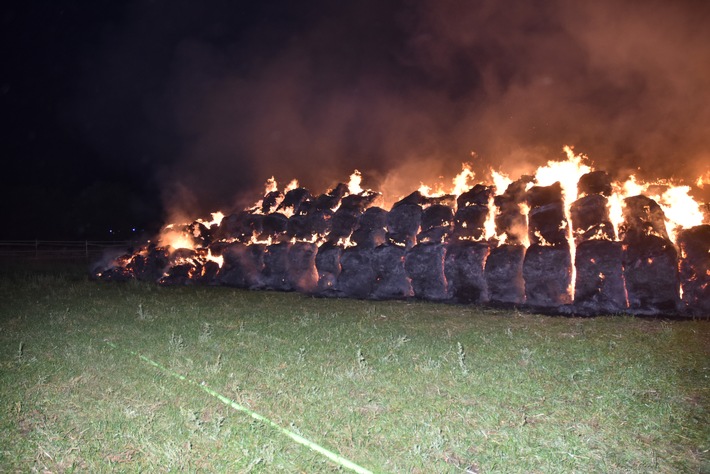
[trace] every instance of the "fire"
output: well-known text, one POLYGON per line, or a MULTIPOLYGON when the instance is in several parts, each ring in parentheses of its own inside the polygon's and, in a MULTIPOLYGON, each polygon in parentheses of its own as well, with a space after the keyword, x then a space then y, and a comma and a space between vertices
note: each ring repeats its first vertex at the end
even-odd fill
POLYGON ((453 187, 450 194, 458 196, 467 191, 473 186, 469 183, 475 178, 475 173, 471 169, 471 165, 465 162, 462 166, 462 170, 453 180, 453 187))
MULTIPOLYGON (((160 283, 173 284, 181 278, 220 282, 218 272, 229 272, 244 259, 255 258, 250 264, 256 269, 269 265, 258 258, 291 258, 291 254, 315 256, 322 247, 353 256, 351 248, 378 249, 376 258, 389 259, 395 246, 402 263, 420 248, 435 249, 417 258, 428 259, 441 256, 441 268, 460 257, 462 250, 480 252, 480 269, 489 259, 502 267, 517 268, 522 257, 528 270, 549 257, 556 267, 549 280, 540 269, 525 277, 525 291, 518 302, 536 304, 535 298, 549 290, 559 304, 566 304, 591 291, 585 280, 603 281, 596 290, 621 308, 631 308, 636 303, 626 285, 639 284, 625 273, 649 267, 685 272, 676 291, 681 298, 698 293, 696 280, 708 271, 704 269, 678 270, 680 263, 696 250, 685 250, 690 238, 684 231, 704 224, 703 206, 692 197, 693 187, 664 180, 645 182, 632 175, 625 180, 614 182, 608 174, 594 170, 585 154, 576 154, 572 147, 564 146, 565 160, 548 162, 516 179, 491 167, 488 181, 476 183, 471 164, 463 163, 460 172, 450 180, 438 176, 433 183, 420 183, 419 192, 402 197, 397 205, 384 209, 382 194, 363 187, 363 174, 356 168, 347 181, 320 195, 312 195, 294 179, 281 189, 273 176, 265 181, 263 197, 250 208, 228 213, 213 212, 210 219, 165 225, 156 243, 114 262, 126 272, 140 271, 152 261, 162 264, 160 283), (639 251, 637 240, 652 235, 643 245, 655 245, 653 257, 645 254, 630 265, 623 259, 639 251), (580 279, 577 283, 577 255, 580 259, 580 279), (618 260, 618 270, 609 266, 618 260)), ((697 188, 710 183, 710 172, 692 184, 697 188)), ((337 274, 323 284, 337 289, 337 274)), ((413 263, 406 271, 416 271, 421 265, 413 263)), ((516 285, 515 280, 504 277, 505 284, 516 285)), ((390 265, 378 263, 378 271, 390 265)))
POLYGON ((700 209, 699 203, 694 200, 689 194, 690 190, 690 186, 671 186, 660 196, 654 198, 659 204, 663 210, 668 224, 668 230, 671 240, 675 242, 678 230, 684 228, 694 227, 703 223, 703 215, 700 209))
POLYGON ((224 215, 221 211, 216 211, 218 212, 212 212, 211 214, 212 220, 208 222, 206 222, 201 219, 197 219, 196 223, 197 222, 201 223, 207 227, 218 226, 220 225, 222 220, 225 216, 224 215))
POLYGON ((169 224, 164 229, 158 239, 159 245, 163 247, 169 247, 174 250, 179 249, 195 249, 195 243, 188 233, 183 230, 177 229, 174 224, 169 224))
POLYGON ((350 175, 350 179, 348 184, 349 194, 360 194, 364 191, 361 187, 362 177, 361 173, 357 169, 350 175))
POLYGON ((274 176, 272 176, 266 181, 265 188, 265 194, 266 194, 277 191, 278 189, 277 183, 274 176))

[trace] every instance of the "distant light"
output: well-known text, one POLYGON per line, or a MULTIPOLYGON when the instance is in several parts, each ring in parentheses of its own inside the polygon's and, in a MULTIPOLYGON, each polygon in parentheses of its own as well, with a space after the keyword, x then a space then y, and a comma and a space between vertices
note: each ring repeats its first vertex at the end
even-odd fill
POLYGON ((135 232, 136 232, 136 228, 132 228, 132 231, 135 232))

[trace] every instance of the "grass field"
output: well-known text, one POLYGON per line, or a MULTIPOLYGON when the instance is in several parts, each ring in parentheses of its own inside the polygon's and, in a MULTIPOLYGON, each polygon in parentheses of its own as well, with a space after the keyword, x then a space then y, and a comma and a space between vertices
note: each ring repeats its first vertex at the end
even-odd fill
POLYGON ((147 284, 107 284, 88 281, 80 270, 47 267, 24 270, 6 267, 0 274, 0 472, 352 472, 272 427, 217 399, 205 387, 373 472, 465 473, 522 472, 710 472, 710 322, 647 320, 627 317, 557 318, 465 306, 425 303, 316 299, 293 293, 251 292, 225 288, 193 287, 165 288, 147 284))

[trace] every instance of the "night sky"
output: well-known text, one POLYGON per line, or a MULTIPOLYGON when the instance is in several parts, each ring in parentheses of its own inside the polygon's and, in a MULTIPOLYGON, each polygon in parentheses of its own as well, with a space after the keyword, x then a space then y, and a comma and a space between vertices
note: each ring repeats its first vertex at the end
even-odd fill
MULTIPOLYGON (((489 165, 517 175, 551 159, 562 159, 563 144, 587 154, 595 166, 622 178, 632 171, 643 178, 672 178, 689 183, 710 168, 710 1, 401 0, 319 1, 75 1, 20 1, 0 9, 3 44, 0 90, 3 225, 0 239, 128 239, 154 230, 176 216, 203 217, 217 208, 228 212, 255 201, 266 179, 273 175, 284 184, 295 177, 317 194, 345 179, 356 168, 363 172, 365 186, 403 193, 461 170, 461 162, 470 162, 481 178, 489 165)), ((708 200, 708 189, 693 191, 708 200)))

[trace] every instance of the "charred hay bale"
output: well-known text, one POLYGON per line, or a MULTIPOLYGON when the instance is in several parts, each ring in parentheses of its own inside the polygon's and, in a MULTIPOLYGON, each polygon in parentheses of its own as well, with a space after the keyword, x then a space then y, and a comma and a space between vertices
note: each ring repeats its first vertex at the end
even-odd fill
POLYGON ((441 204, 434 204, 423 210, 421 220, 421 231, 417 236, 417 242, 443 242, 450 233, 453 227, 453 210, 448 206, 441 204))
POLYGON ((512 245, 518 245, 528 240, 528 228, 527 217, 521 212, 520 208, 516 206, 515 208, 507 208, 507 210, 501 211, 495 216, 496 233, 501 236, 505 236, 508 242, 512 245))
POLYGON ((532 244, 544 244, 545 242, 553 246, 567 246, 567 221, 564 212, 564 206, 561 200, 558 202, 553 202, 540 206, 535 207, 531 209, 528 218, 528 238, 532 244))
POLYGON ((702 225, 681 231, 678 235, 678 244, 681 252, 680 267, 680 277, 682 289, 682 301, 687 311, 693 314, 699 314, 710 315, 710 225, 702 225))
POLYGON ((577 186, 579 195, 588 195, 599 194, 605 196, 611 196, 612 192, 612 181, 610 176, 604 171, 595 171, 582 175, 579 180, 577 186))
POLYGON ((310 227, 310 223, 307 215, 294 215, 288 218, 287 230, 286 232, 289 237, 304 240, 311 238, 313 233, 310 227))
POLYGON ((207 228, 202 222, 195 221, 187 226, 186 230, 191 236, 196 245, 196 246, 204 248, 208 246, 212 241, 212 236, 213 232, 211 228, 207 228))
POLYGON ((679 305, 679 283, 677 251, 671 241, 652 235, 647 235, 625 245, 623 262, 624 266, 624 274, 630 311, 642 314, 655 314, 677 310, 679 305))
POLYGON ((494 192, 493 187, 480 184, 477 184, 468 191, 461 194, 457 199, 457 208, 460 209, 470 206, 488 206, 490 198, 493 197, 494 192))
POLYGON ((484 272, 490 302, 510 304, 522 304, 525 300, 525 289, 523 275, 523 265, 525 254, 525 246, 517 244, 506 244, 491 249, 486 261, 484 272))
POLYGON ((316 269, 318 273, 318 278, 317 293, 328 296, 337 294, 337 281, 341 271, 340 261, 343 248, 332 242, 326 242, 319 247, 315 260, 316 269))
POLYGON ((445 274, 449 289, 454 299, 463 303, 483 303, 488 301, 488 290, 484 270, 490 249, 487 243, 467 241, 451 242, 447 247, 445 259, 445 274))
POLYGON ((344 197, 341 201, 341 207, 342 207, 358 211, 359 215, 374 203, 373 202, 382 194, 372 191, 367 190, 359 194, 351 194, 344 197))
POLYGON ((311 293, 316 290, 318 283, 318 274, 315 263, 318 248, 315 243, 303 242, 297 242, 290 246, 288 253, 288 282, 290 287, 300 292, 311 293))
POLYGON ((264 216, 260 214, 254 214, 248 211, 242 211, 237 213, 224 217, 215 233, 215 238, 218 239, 230 240, 235 239, 243 242, 247 242, 255 235, 259 235, 263 230, 262 223, 264 216))
POLYGON ((582 308, 593 314, 616 313, 626 310, 627 306, 626 293, 623 272, 623 249, 621 243, 605 240, 589 240, 578 245, 576 249, 575 264, 576 272, 574 302, 575 306, 582 308))
POLYGON ((424 232, 420 232, 416 237, 416 243, 442 243, 446 241, 451 231, 450 227, 434 227, 424 232))
POLYGON ((568 247, 561 245, 556 247, 533 244, 527 249, 523 265, 523 276, 525 284, 526 303, 531 306, 547 308, 556 307, 571 303, 571 298, 569 292, 572 271, 571 264, 571 255, 568 247))
POLYGON ((405 269, 405 249, 399 246, 384 244, 374 249, 373 254, 373 265, 375 276, 374 287, 371 296, 376 299, 399 299, 413 296, 413 291, 412 286, 405 269))
POLYGON ((275 244, 269 245, 265 248, 263 260, 264 264, 263 273, 264 289, 287 291, 293 290, 288 277, 289 262, 288 257, 291 244, 287 242, 282 242, 275 244))
POLYGON ((279 191, 273 191, 268 193, 263 197, 262 202, 261 212, 264 214, 268 214, 274 211, 277 203, 283 200, 284 195, 279 191))
POLYGON ((319 196, 315 199, 315 208, 318 210, 335 210, 340 204, 341 200, 349 190, 347 185, 343 183, 339 183, 334 189, 327 193, 319 196))
POLYGON ((531 209, 544 206, 551 204, 562 203, 563 201, 561 184, 558 181, 553 184, 548 186, 532 186, 527 192, 526 199, 528 204, 531 209))
POLYGON ((133 273, 136 279, 147 282, 157 282, 166 272, 170 264, 169 253, 164 247, 159 247, 151 246, 145 251, 134 255, 126 265, 126 269, 133 273))
POLYGON ((623 217, 623 221, 619 228, 619 238, 625 242, 639 242, 649 235, 654 235, 666 240, 668 240, 668 236, 665 224, 665 214, 659 205, 652 199, 641 195, 624 198, 623 217))
POLYGON ((592 239, 616 240, 616 237, 613 225, 610 221, 607 198, 599 194, 591 194, 575 201, 570 208, 570 213, 576 244, 592 239))
POLYGON ((236 242, 223 247, 222 254, 224 260, 222 267, 217 277, 217 281, 222 285, 241 288, 256 289, 260 289, 264 288, 264 279, 262 274, 264 266, 264 251, 266 246, 262 244, 252 244, 248 245, 240 242, 236 242))
POLYGON ((509 244, 516 245, 528 241, 528 233, 527 216, 520 210, 523 204, 528 208, 526 187, 534 179, 529 176, 524 176, 509 185, 505 192, 501 195, 494 197, 494 202, 498 210, 495 217, 496 233, 501 236, 505 236, 509 244))
POLYGON ((289 218, 285 215, 279 212, 275 212, 262 217, 261 232, 255 234, 260 241, 264 241, 270 238, 277 241, 286 237, 288 229, 289 218))
POLYGON ((416 236, 419 230, 421 222, 422 209, 420 205, 406 202, 401 204, 401 201, 394 206, 387 216, 387 228, 388 226, 387 238, 390 243, 403 245, 409 248, 414 245, 416 236))
MULTIPOLYGON (((97 271, 93 274, 93 277, 106 282, 126 282, 135 279, 135 275, 128 269, 122 266, 116 266, 97 271)), ((152 281, 157 281, 157 279, 152 281)))
POLYGON ((307 189, 302 187, 301 187, 290 190, 286 193, 283 200, 278 207, 277 210, 283 210, 292 209, 293 214, 299 214, 307 212, 307 203, 313 200, 313 197, 307 189))
POLYGON ((446 250, 445 244, 437 243, 421 243, 414 246, 407 251, 405 257, 405 269, 409 278, 410 278, 414 294, 417 298, 436 301, 446 300, 451 298, 444 271, 444 261, 446 250))
POLYGON ((202 284, 214 285, 218 282, 217 278, 220 270, 220 265, 214 261, 208 260, 203 263, 201 273, 195 277, 195 282, 202 284))
POLYGON ((330 233, 332 221, 333 211, 329 210, 312 210, 307 216, 307 225, 310 230, 310 236, 324 236, 330 233))
POLYGON ((374 248, 384 243, 386 239, 387 211, 378 207, 371 207, 360 216, 356 227, 352 234, 351 239, 355 244, 361 247, 374 248))
POLYGON ((336 244, 339 240, 349 238, 357 224, 361 211, 357 208, 341 206, 334 214, 331 220, 331 227, 330 232, 328 235, 328 239, 336 244))
POLYGON ((170 267, 164 276, 159 279, 158 284, 166 286, 182 286, 194 284, 193 276, 201 272, 201 265, 190 263, 181 263, 170 267))
POLYGON ((453 210, 448 206, 440 204, 436 204, 430 206, 423 210, 421 217, 421 230, 426 231, 436 227, 450 227, 453 221, 453 210))
POLYGON ((485 233, 485 223, 488 216, 489 210, 487 206, 475 204, 459 208, 454 216, 454 229, 452 235, 452 240, 461 239, 470 239, 479 240, 483 238, 485 233))
POLYGON ((342 253, 340 260, 341 268, 341 272, 338 278, 336 286, 339 294, 344 296, 364 299, 370 296, 373 291, 376 277, 374 269, 374 249, 362 248, 356 246, 345 249, 342 253))

